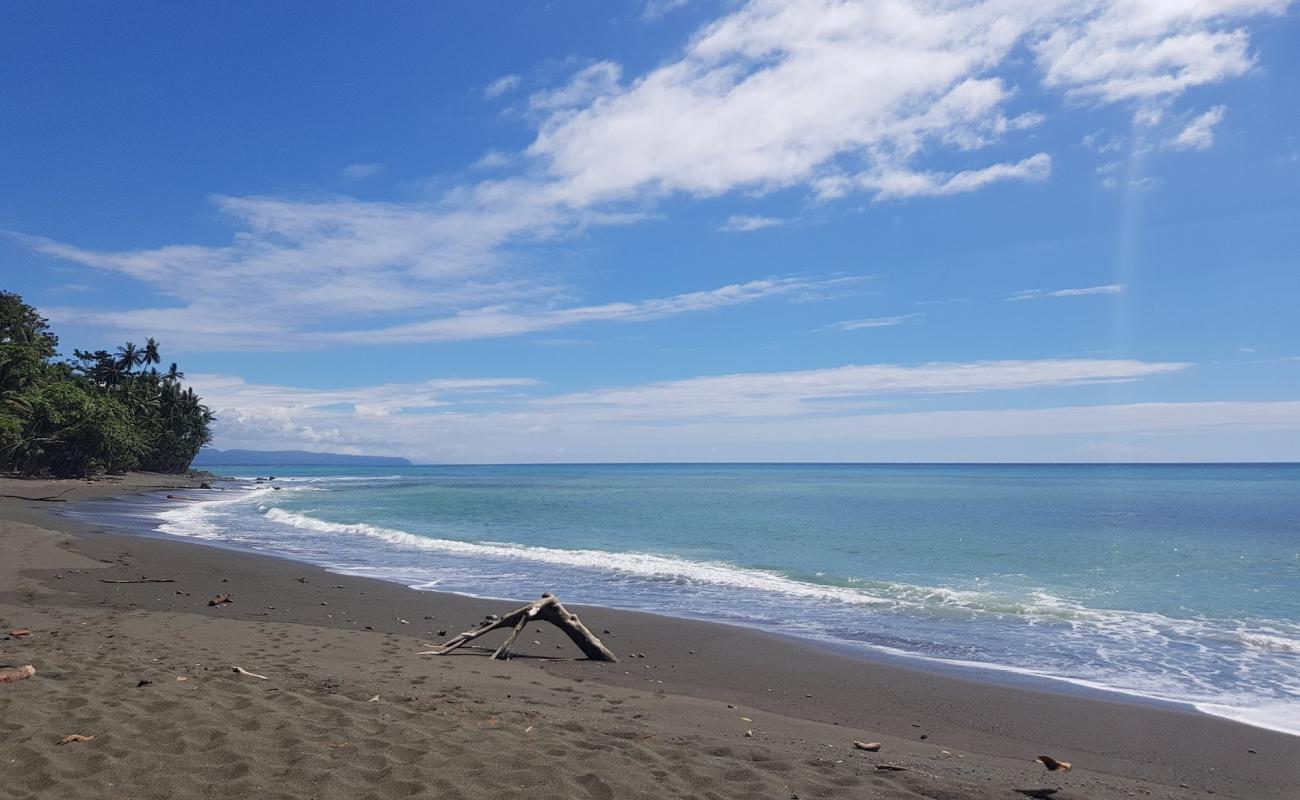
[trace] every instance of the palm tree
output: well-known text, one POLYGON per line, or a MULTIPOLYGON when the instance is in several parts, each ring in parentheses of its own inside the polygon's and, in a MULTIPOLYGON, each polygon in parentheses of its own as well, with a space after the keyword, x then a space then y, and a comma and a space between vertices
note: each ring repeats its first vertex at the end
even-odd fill
POLYGON ((117 353, 117 365, 123 372, 129 375, 135 367, 141 363, 143 356, 142 352, 135 347, 134 343, 127 341, 124 346, 118 348, 117 353))
POLYGON ((168 370, 164 375, 164 381, 168 383, 177 383, 184 377, 184 373, 179 370, 176 362, 172 362, 168 370))
POLYGON ((151 365, 160 364, 161 360, 158 343, 152 336, 147 339, 140 358, 140 363, 147 367, 151 365))

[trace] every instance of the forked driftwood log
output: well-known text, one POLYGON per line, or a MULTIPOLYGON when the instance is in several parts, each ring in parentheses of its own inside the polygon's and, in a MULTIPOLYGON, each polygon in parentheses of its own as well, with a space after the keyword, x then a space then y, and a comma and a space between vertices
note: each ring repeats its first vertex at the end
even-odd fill
POLYGON ((582 651, 591 660, 614 662, 620 661, 580 620, 577 615, 566 609, 556 596, 548 592, 543 594, 540 599, 496 619, 487 620, 472 630, 461 633, 436 650, 424 651, 419 655, 441 655, 449 653, 477 638, 497 629, 514 628, 509 636, 492 654, 493 659, 506 659, 509 648, 530 621, 548 622, 560 628, 582 651))

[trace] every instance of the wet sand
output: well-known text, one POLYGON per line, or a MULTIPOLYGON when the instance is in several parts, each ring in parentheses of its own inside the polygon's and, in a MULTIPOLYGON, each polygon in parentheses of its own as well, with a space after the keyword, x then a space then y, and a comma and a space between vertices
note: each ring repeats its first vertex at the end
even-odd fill
MULTIPOLYGON (((1205 797, 1293 798, 1300 783, 1300 739, 1176 709, 987 683, 845 654, 753 630, 606 609, 574 607, 622 660, 618 665, 587 662, 555 628, 528 626, 511 661, 492 661, 479 649, 441 658, 416 653, 514 603, 414 590, 287 561, 185 542, 96 530, 52 512, 60 505, 0 499, 0 665, 33 664, 36 677, 0 687, 0 798, 175 797, 389 798, 418 797, 1016 798, 1205 797), (1071 772, 1049 772, 1033 759, 1043 753, 1075 764, 1071 772), (878 754, 853 749, 854 740, 883 743, 878 754), (148 576, 175 583, 104 584, 148 576), (94 735, 94 740, 57 745, 68 734, 94 735), (28 627, 32 635, 6 639, 4 631, 28 627), (234 603, 208 607, 216 594, 230 595, 234 603), (237 674, 236 664, 267 679, 237 674)), ((185 479, 138 475, 93 484, 0 480, 0 494, 47 495, 72 487, 67 499, 109 496, 152 486, 190 486, 185 479)))

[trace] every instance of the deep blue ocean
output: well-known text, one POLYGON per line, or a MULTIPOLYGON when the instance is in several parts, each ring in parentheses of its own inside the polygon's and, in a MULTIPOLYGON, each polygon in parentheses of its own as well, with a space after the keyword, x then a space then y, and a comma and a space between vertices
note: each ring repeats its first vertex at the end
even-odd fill
POLYGON ((394 580, 417 587, 496 597, 528 597, 553 589, 567 601, 726 621, 966 669, 983 669, 1193 705, 1207 712, 1300 735, 1300 465, 538 465, 347 469, 272 468, 275 484, 231 485, 212 502, 136 506, 156 531, 287 556, 345 572, 394 580))

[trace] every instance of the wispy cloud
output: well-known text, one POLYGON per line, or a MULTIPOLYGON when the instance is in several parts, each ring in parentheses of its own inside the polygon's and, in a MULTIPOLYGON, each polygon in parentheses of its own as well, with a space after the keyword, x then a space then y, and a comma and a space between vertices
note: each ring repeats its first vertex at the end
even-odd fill
POLYGON ((685 6, 690 0, 646 0, 642 14, 642 19, 646 21, 652 21, 657 20, 670 12, 685 6))
POLYGON ((314 411, 329 410, 373 416, 403 411, 439 408, 507 390, 538 385, 538 381, 530 378, 443 378, 411 383, 395 383, 353 388, 315 389, 251 383, 237 376, 205 373, 188 375, 187 380, 200 391, 206 403, 215 408, 252 412, 262 410, 291 411, 314 411))
POLYGON ((1017 291, 1006 299, 1010 301, 1020 301, 1047 298, 1055 298, 1100 295, 1117 295, 1123 293, 1126 287, 1124 283, 1117 283, 1087 287, 1052 290, 1030 289, 1017 291))
POLYGON ((916 301, 915 305, 922 306, 954 305, 957 304, 966 304, 971 302, 970 298, 964 297, 951 297, 951 298, 916 301))
MULTIPOLYGON (((233 316, 221 306, 192 305, 182 308, 93 313, 83 309, 48 307, 42 310, 56 322, 92 325, 130 336, 145 330, 174 345, 196 348, 279 350, 308 349, 341 344, 377 345, 406 343, 463 341, 524 335, 589 324, 644 322, 685 314, 700 313, 782 297, 794 302, 841 292, 846 279, 819 279, 778 277, 658 298, 580 306, 536 307, 526 302, 459 310, 451 314, 392 325, 347 329, 305 329, 301 308, 285 308, 285 316, 240 314, 233 316)), ((385 301, 379 287, 340 286, 323 296, 315 295, 309 299, 323 303, 359 302, 359 297, 343 298, 350 292, 363 293, 372 305, 385 301)), ((510 286, 483 286, 484 295, 507 296, 510 286)), ((419 302, 415 297, 402 297, 400 292, 389 301, 394 305, 419 302)), ((536 293, 524 289, 522 299, 532 302, 536 293)))
MULTIPOLYGON (((893 169, 870 173, 861 173, 849 182, 863 188, 875 189, 877 201, 930 196, 945 196, 975 191, 991 184, 1008 181, 1043 182, 1049 177, 1051 169, 1051 157, 1041 153, 1015 163, 1001 163, 978 169, 954 173, 922 172, 893 169)), ((837 197, 843 195, 846 183, 829 179, 820 186, 823 197, 837 197)))
POLYGON ((1204 150, 1213 145, 1215 138, 1214 128, 1222 121, 1226 113, 1226 106, 1220 105, 1212 108, 1195 118, 1169 142, 1169 146, 1175 149, 1196 150, 1204 150))
POLYGON ((512 91, 519 87, 522 78, 516 74, 507 74, 496 79, 486 86, 483 91, 485 99, 494 99, 512 91))
POLYGON ((506 153, 496 150, 489 150, 483 154, 480 158, 471 165, 472 168, 479 169, 498 169, 509 165, 512 161, 512 157, 506 153))
POLYGON ((791 296, 818 290, 825 282, 792 278, 773 278, 661 298, 544 310, 514 311, 504 308, 489 308, 458 312, 453 316, 383 328, 312 334, 316 342, 366 343, 434 342, 503 337, 551 330, 583 324, 607 322, 643 322, 682 314, 708 311, 780 296, 791 296))
POLYGON ((732 374, 565 395, 535 401, 547 408, 581 408, 593 418, 654 419, 688 416, 778 416, 850 410, 867 402, 892 395, 985 392, 1132 380, 1185 370, 1189 364, 1116 360, 1063 359, 1027 361, 938 362, 922 364, 874 364, 785 372, 732 374))
POLYGON ((829 328, 846 331, 896 326, 908 322, 923 318, 923 314, 917 313, 910 313, 900 315, 872 318, 849 320, 834 323, 828 326, 829 328))
POLYGON ((341 172, 344 177, 353 180, 363 180, 377 175, 383 171, 383 164, 379 163, 354 163, 343 168, 341 172))
POLYGON ((1179 457, 1203 459, 1257 431, 1286 451, 1300 441, 1300 401, 1256 402, 1182 402, 933 410, 905 406, 909 398, 989 392, 1003 393, 1156 378, 1187 370, 1188 364, 1121 360, 1048 359, 1033 361, 989 361, 919 364, 869 364, 799 371, 709 376, 557 395, 525 378, 443 380, 372 387, 321 390, 252 384, 230 376, 193 375, 197 390, 218 409, 217 447, 338 449, 406 455, 415 459, 478 462, 627 460, 756 460, 805 457, 859 460, 878 458, 962 457, 962 440, 983 442, 981 453, 1000 452, 992 444, 1059 457, 1092 441, 1121 441, 1126 437, 1177 433, 1160 441, 1188 445, 1179 457))
POLYGON ((774 217, 764 216, 738 215, 731 215, 724 224, 719 227, 719 231, 730 232, 750 232, 784 225, 786 220, 774 217))

